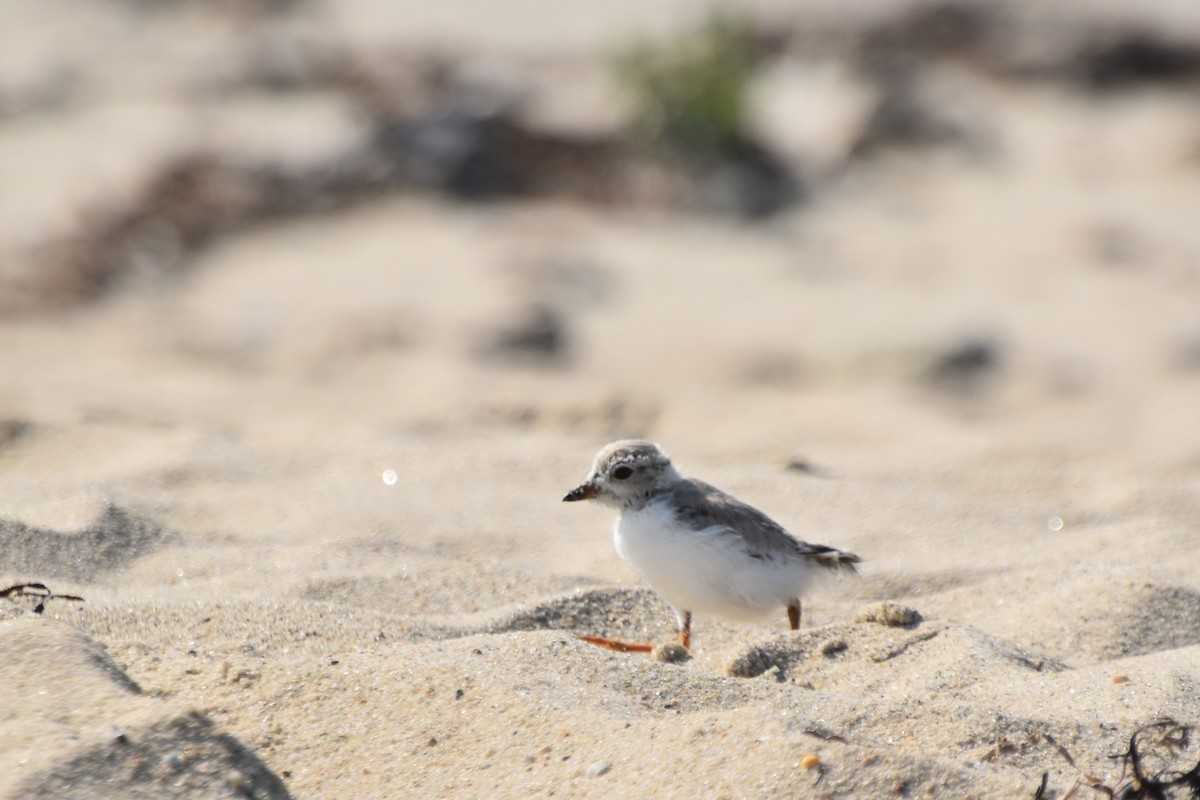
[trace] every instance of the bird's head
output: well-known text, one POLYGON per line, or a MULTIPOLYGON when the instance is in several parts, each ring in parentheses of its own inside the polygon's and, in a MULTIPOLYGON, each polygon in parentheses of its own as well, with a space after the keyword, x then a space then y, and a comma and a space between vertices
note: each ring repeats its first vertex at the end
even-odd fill
POLYGON ((605 446, 597 455, 586 481, 566 495, 563 500, 567 502, 594 499, 607 506, 623 509, 643 505, 649 497, 680 479, 668 456, 657 444, 641 440, 621 440, 605 446))

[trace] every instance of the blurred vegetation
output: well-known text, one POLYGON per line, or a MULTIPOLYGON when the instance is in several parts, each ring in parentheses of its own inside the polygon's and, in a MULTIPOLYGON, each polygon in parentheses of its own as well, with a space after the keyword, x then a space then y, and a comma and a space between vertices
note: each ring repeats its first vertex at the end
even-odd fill
POLYGON ((636 134, 648 144, 672 156, 690 160, 709 160, 738 150, 745 141, 744 126, 748 85, 760 59, 751 27, 746 19, 715 13, 700 27, 664 47, 657 47, 642 43, 634 45, 615 59, 614 71, 619 84, 630 94, 634 105, 633 125, 636 134))

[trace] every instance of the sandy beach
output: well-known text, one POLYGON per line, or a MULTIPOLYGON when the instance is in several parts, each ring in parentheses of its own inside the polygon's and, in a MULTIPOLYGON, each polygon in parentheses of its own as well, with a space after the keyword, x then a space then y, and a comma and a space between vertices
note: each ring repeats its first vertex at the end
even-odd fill
MULTIPOLYGON (((1129 737, 1159 719, 1200 726, 1200 12, 1187 3, 1155 3, 1136 21, 1114 4, 1078 2, 1054 15, 1019 2, 743 6, 772 44, 752 86, 753 128, 801 187, 760 219, 729 212, 728 182, 663 177, 623 137, 628 110, 608 65, 623 36, 670 43, 704 17, 671 4, 587 4, 571 11, 518 2, 501 22, 480 3, 404 8, 378 2, 56 2, 19 0, 0 42, 0 392, 0 587, 44 584, 0 598, 0 798, 1035 797, 1090 797, 1127 783, 1129 737), (749 501, 803 538, 859 553, 862 573, 811 595, 801 631, 789 632, 784 609, 754 625, 698 617, 690 658, 679 664, 589 647, 578 635, 671 642, 674 614, 613 550, 611 510, 562 500, 607 441, 635 437, 660 442, 680 469, 749 501), (448 141, 493 127, 455 127, 483 99, 502 108, 500 150, 481 139, 482 172, 428 173, 448 141)), ((1182 773, 1200 762, 1192 743, 1168 759, 1182 773)))

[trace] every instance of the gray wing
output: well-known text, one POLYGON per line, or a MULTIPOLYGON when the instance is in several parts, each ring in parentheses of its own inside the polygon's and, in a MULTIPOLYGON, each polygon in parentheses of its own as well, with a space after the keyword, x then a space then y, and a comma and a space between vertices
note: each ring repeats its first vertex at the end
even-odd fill
POLYGON ((819 565, 835 571, 844 569, 851 572, 856 571, 854 565, 862 560, 857 555, 828 546, 808 543, 794 536, 764 513, 705 482, 693 479, 682 479, 672 487, 672 493, 680 520, 693 527, 704 528, 718 526, 739 539, 750 557, 772 560, 779 557, 810 559, 819 565))

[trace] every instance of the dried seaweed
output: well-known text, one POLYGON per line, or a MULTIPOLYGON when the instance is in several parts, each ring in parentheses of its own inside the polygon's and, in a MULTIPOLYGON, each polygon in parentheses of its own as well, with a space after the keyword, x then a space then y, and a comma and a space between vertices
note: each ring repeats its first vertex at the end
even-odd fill
MULTIPOLYGON (((1200 760, 1186 772, 1168 766, 1178 755, 1189 748, 1191 728, 1172 719, 1163 719, 1139 728, 1131 737, 1127 749, 1109 758, 1122 761, 1122 768, 1114 787, 1092 779, 1087 785, 1095 794, 1115 800, 1170 800, 1187 798, 1200 800, 1200 760), (1147 766, 1148 762, 1157 762, 1163 765, 1160 769, 1152 770, 1147 766)), ((1044 773, 1039 787, 1034 795, 1034 800, 1045 800, 1049 773, 1044 773)), ((1077 782, 1063 797, 1072 797, 1081 784, 1077 782)))
POLYGON ((14 584, 0 591, 0 599, 12 599, 18 597, 32 597, 37 598, 37 602, 33 609, 33 613, 40 614, 44 612, 46 602, 53 600, 66 600, 78 602, 85 602, 81 596, 54 593, 44 584, 36 582, 14 584))

